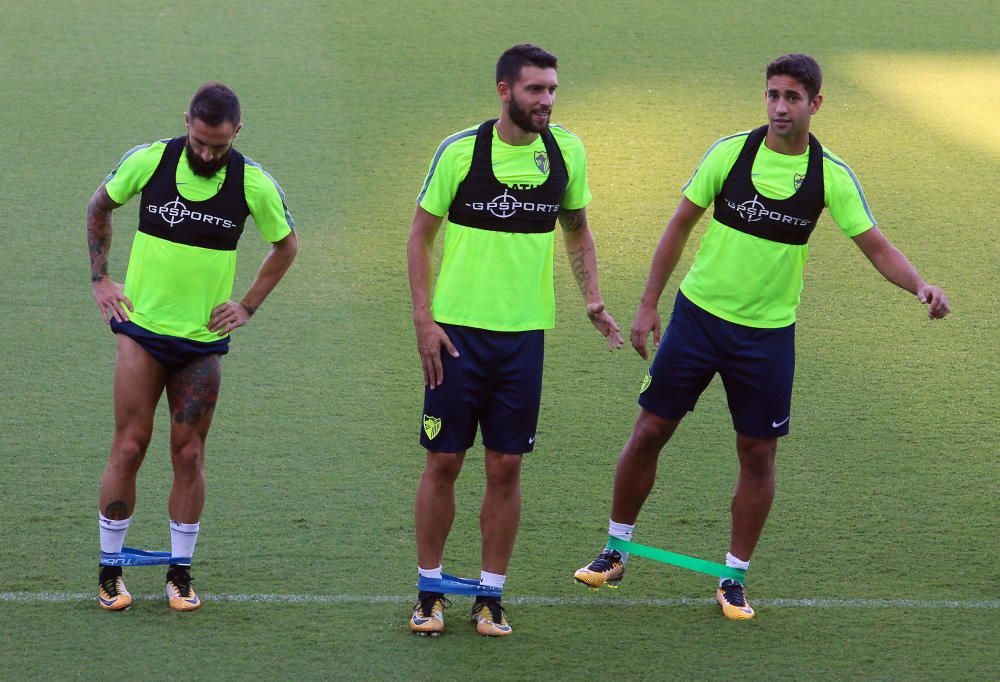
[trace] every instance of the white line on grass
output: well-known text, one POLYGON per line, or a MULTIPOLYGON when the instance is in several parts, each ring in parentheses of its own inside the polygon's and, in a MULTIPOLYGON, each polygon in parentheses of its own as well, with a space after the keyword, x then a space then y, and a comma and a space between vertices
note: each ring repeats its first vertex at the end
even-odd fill
MULTIPOLYGON (((859 608, 866 609, 889 608, 931 609, 1000 609, 1000 600, 851 599, 754 599, 753 605, 786 608, 859 608)), ((246 594, 218 594, 203 593, 201 597, 207 601, 249 602, 253 603, 336 604, 412 603, 413 596, 393 595, 334 594, 322 595, 246 594)), ((676 598, 672 599, 640 598, 511 596, 505 598, 506 603, 551 606, 650 607, 706 606, 716 603, 711 599, 676 598)), ((65 602, 92 601, 96 599, 95 593, 48 592, 0 592, 0 602, 65 602)), ((164 600, 164 594, 134 595, 139 600, 164 600)))

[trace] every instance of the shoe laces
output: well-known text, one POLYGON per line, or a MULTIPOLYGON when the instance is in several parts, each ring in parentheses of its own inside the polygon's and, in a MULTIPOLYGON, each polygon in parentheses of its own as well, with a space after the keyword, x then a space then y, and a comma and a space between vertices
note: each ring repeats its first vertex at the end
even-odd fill
POLYGON ((588 568, 593 571, 598 572, 610 571, 616 563, 621 563, 621 554, 616 550, 605 549, 598 558, 591 562, 588 568))
POLYGON ((505 615, 506 611, 499 599, 485 599, 476 603, 475 607, 476 611, 481 611, 485 608, 490 613, 490 621, 497 625, 502 625, 506 623, 505 615))
POLYGON ((418 601, 413 605, 415 610, 419 608, 421 615, 428 618, 432 616, 434 608, 436 602, 440 601, 442 610, 451 606, 451 601, 445 597, 442 593, 428 592, 420 592, 418 595, 418 601))
POLYGON ((167 581, 172 583, 182 598, 189 598, 192 590, 191 585, 192 579, 190 575, 190 571, 185 567, 172 568, 168 572, 167 577, 167 581))
POLYGON ((120 593, 119 585, 122 577, 121 574, 108 574, 103 576, 100 582, 100 586, 109 597, 117 597, 120 593))
POLYGON ((728 603, 738 607, 743 607, 747 605, 744 593, 744 586, 736 580, 729 579, 724 581, 721 586, 725 598, 728 603))

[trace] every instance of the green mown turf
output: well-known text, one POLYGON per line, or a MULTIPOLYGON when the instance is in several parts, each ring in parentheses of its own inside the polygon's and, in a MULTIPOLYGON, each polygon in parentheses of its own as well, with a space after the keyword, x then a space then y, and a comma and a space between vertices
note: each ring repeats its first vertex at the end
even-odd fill
MULTIPOLYGON (((360 2, 84 3, 65 0, 7 6, 0 27, 0 128, 3 132, 0 313, 4 350, 0 380, 0 593, 0 678, 414 678, 564 678, 995 679, 997 552, 997 217, 1000 145, 983 103, 1000 85, 993 2, 692 3, 366 3, 360 2), (561 57, 555 118, 584 138, 594 199, 587 212, 598 243, 604 299, 623 328, 629 327, 656 242, 685 182, 714 139, 764 123, 763 66, 784 51, 809 51, 823 64, 825 101, 812 130, 855 170, 882 230, 952 299, 954 315, 933 324, 911 296, 885 282, 826 215, 813 237, 800 315, 792 435, 780 445, 778 496, 747 583, 759 615, 752 623, 727 623, 710 603, 712 579, 636 558, 622 589, 589 606, 570 575, 602 546, 614 465, 636 413, 635 396, 646 366, 631 350, 609 355, 588 323, 563 255, 557 254, 558 327, 547 335, 545 383, 537 449, 524 463, 524 519, 509 574, 508 595, 537 601, 509 605, 515 635, 502 641, 478 639, 466 622, 468 601, 456 598, 443 639, 413 638, 405 628, 416 573, 411 503, 424 458, 417 441, 422 390, 406 280, 405 239, 419 185, 440 139, 498 113, 491 75, 500 51, 522 40, 536 42, 561 57), (182 132, 182 112, 197 85, 222 79, 241 95, 246 125, 238 147, 278 178, 298 225, 301 256, 250 326, 236 332, 208 450, 208 496, 193 574, 207 605, 197 614, 171 614, 163 600, 140 600, 128 614, 106 614, 89 600, 44 602, 10 593, 90 594, 95 589, 97 486, 110 443, 112 337, 102 326, 87 285, 85 203, 101 179, 131 146, 182 132), (210 594, 341 596, 349 601, 306 604, 212 601, 210 594), (876 600, 952 600, 967 608, 872 608, 876 600), (779 605, 773 599, 857 602, 832 608, 779 605), (980 87, 950 91, 948 69, 980 87), (649 599, 697 600, 694 606, 650 606, 649 599), (609 606, 605 599, 636 600, 647 605, 609 606)), ((720 562, 728 542, 728 505, 737 465, 722 386, 714 382, 662 456, 658 483, 640 519, 636 541, 720 562)), ((154 550, 168 547, 165 409, 143 468, 129 544, 154 550)), ((476 450, 458 483, 458 515, 446 553, 446 571, 476 575, 483 461, 476 450)), ((135 202, 117 211, 110 272, 122 278, 138 210, 135 202)), ((245 289, 266 249, 250 226, 240 247, 237 295, 245 289)), ((163 590, 159 569, 131 569, 128 584, 138 596, 163 590)), ((680 277, 673 277, 660 304, 665 315, 680 277)), ((688 266, 702 228, 698 228, 679 268, 688 266)))

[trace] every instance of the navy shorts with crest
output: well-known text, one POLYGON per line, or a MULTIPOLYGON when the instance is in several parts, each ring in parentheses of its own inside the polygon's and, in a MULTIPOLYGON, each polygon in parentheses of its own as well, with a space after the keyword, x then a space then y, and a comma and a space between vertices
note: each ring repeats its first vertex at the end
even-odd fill
POLYGON ((484 448, 507 454, 523 454, 533 450, 540 404, 545 333, 541 330, 517 332, 501 332, 456 325, 440 324, 460 354, 456 359, 443 349, 441 356, 444 375, 444 383, 432 390, 426 386, 420 437, 420 444, 431 452, 464 452, 473 445, 477 430, 481 429, 484 448))
POLYGON ((643 383, 638 402, 646 410, 664 419, 679 420, 689 411, 693 411, 699 397, 717 372, 722 378, 734 428, 739 434, 757 438, 781 437, 788 434, 795 357, 794 340, 794 324, 780 328, 756 328, 733 323, 711 314, 693 303, 678 291, 673 312, 653 362, 643 383))

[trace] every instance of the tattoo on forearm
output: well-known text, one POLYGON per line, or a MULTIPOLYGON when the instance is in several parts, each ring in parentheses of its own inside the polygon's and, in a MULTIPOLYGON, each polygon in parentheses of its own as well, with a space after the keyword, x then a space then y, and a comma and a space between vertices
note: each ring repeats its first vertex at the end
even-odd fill
POLYGON ((580 290, 585 297, 593 291, 594 285, 594 279, 593 274, 587 266, 587 255, 590 250, 583 246, 578 247, 580 248, 568 251, 571 268, 580 290))
POLYGON ((95 282, 108 275, 108 256, 111 240, 111 215, 109 211, 101 210, 92 200, 88 206, 88 243, 91 265, 91 281, 95 282))
POLYGON ((248 316, 252 317, 257 310, 257 306, 253 306, 241 303, 240 305, 246 310, 248 316))
POLYGON ((174 422, 193 426, 212 414, 216 405, 221 381, 221 362, 218 355, 209 355, 194 361, 182 369, 168 375, 166 386, 171 417, 174 422))

